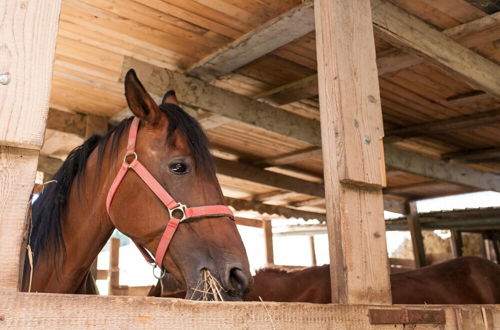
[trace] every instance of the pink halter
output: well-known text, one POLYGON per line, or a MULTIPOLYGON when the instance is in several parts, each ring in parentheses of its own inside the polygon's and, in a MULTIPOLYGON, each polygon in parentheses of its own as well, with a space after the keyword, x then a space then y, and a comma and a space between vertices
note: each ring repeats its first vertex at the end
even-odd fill
POLYGON ((154 260, 144 247, 138 245, 139 249, 147 261, 155 265, 160 268, 166 252, 179 223, 192 218, 211 217, 229 217, 233 220, 233 213, 226 205, 214 205, 195 207, 189 207, 176 201, 161 185, 143 165, 139 162, 137 153, 135 151, 136 140, 140 119, 135 116, 132 121, 129 133, 126 153, 124 157, 122 165, 108 192, 106 202, 106 208, 109 216, 112 201, 116 191, 129 169, 134 170, 139 177, 143 180, 168 209, 170 217, 157 249, 154 260), (126 160, 131 157, 134 157, 130 163, 126 160))

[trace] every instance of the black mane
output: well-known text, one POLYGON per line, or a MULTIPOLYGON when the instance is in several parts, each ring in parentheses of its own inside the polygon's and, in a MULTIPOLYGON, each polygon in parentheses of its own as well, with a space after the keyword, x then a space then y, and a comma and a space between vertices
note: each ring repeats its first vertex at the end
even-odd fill
MULTIPOLYGON (((117 161, 122 161, 117 156, 118 143, 123 134, 127 134, 133 117, 126 119, 102 136, 95 135, 73 150, 56 173, 50 183, 45 184, 43 191, 32 206, 29 243, 33 253, 35 264, 40 252, 46 250, 52 256, 54 264, 61 252, 65 256, 65 248, 62 233, 61 218, 65 214, 71 188, 74 182, 78 185, 79 191, 84 190, 85 181, 81 180, 85 174, 86 164, 92 152, 98 147, 97 165, 97 171, 94 175, 94 180, 98 179, 100 167, 106 155, 117 161)), ((170 144, 173 131, 178 131, 185 137, 193 155, 197 169, 207 173, 214 173, 214 163, 208 147, 208 139, 197 121, 178 106, 171 104, 161 104, 160 110, 168 116, 169 124, 166 139, 170 144)))

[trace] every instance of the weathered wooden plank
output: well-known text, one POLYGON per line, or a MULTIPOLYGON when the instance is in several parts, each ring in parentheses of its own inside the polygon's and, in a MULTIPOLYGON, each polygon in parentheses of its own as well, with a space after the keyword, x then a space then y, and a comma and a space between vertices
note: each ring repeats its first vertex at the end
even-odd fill
POLYGON ((263 222, 262 220, 258 219, 247 218, 241 217, 235 217, 234 219, 237 225, 239 225, 257 228, 262 228, 263 222))
POLYGON ((372 0, 372 12, 374 29, 377 34, 387 41, 412 53, 429 60, 446 70, 461 77, 472 86, 496 96, 500 98, 500 66, 463 46, 418 18, 409 14, 386 0, 372 0))
POLYGON ((312 266, 316 266, 317 264, 317 260, 315 246, 315 240, 314 235, 310 235, 312 236, 309 236, 309 240, 311 259, 311 264, 312 266))
POLYGON ((224 90, 206 83, 198 79, 189 77, 179 73, 164 69, 129 58, 125 58, 122 72, 127 72, 129 68, 134 68, 147 90, 151 93, 157 95, 162 95, 169 89, 175 90, 181 103, 196 109, 200 109, 238 121, 263 128, 286 136, 290 136, 317 146, 321 146, 321 138, 317 121, 293 114, 241 95, 224 90))
POLYGON ((442 157, 443 159, 448 160, 452 159, 453 160, 461 162, 469 162, 471 163, 492 161, 500 159, 500 148, 489 148, 487 149, 475 150, 454 152, 445 154, 442 157))
POLYGON ((58 28, 60 5, 60 0, 45 0, 33 1, 9 0, 0 6, 0 38, 2 45, 0 49, 0 75, 5 82, 0 84, 0 145, 37 149, 42 145, 47 114, 56 37, 58 28))
POLYGON ((455 258, 459 257, 463 255, 463 244, 461 231, 455 230, 450 230, 451 235, 450 240, 451 253, 454 258, 455 258))
POLYGON ((18 277, 20 266, 20 255, 22 243, 24 238, 29 197, 34 185, 35 176, 38 156, 38 152, 34 150, 24 150, 16 148, 0 146, 0 270, 0 290, 18 290, 18 277))
POLYGON ((91 115, 86 115, 85 118, 85 131, 84 138, 87 139, 94 135, 101 135, 107 132, 108 128, 108 126, 109 118, 103 116, 91 115))
POLYGON ((328 231, 330 245, 332 302, 353 304, 374 302, 388 304, 391 300, 383 212, 383 201, 381 187, 385 185, 382 138, 383 130, 373 34, 371 20, 370 0, 350 2, 339 0, 315 0, 315 12, 319 91, 328 231))
POLYGON ((269 266, 274 264, 274 258, 273 239, 272 222, 270 221, 263 221, 262 226, 264 234, 265 249, 266 257, 266 264, 269 266))
POLYGON ((496 12, 500 11, 500 2, 497 0, 464 0, 467 2, 487 13, 490 14, 496 13, 496 12))
POLYGON ((493 174, 469 168, 419 154, 403 150, 390 145, 385 145, 385 160, 388 167, 442 181, 460 184, 466 186, 486 190, 500 191, 500 176, 493 174))
POLYGON ((467 115, 441 120, 400 128, 392 129, 386 131, 386 137, 383 142, 390 143, 399 141, 402 139, 420 136, 426 136, 440 134, 462 130, 475 128, 480 126, 493 125, 500 122, 500 109, 494 109, 496 110, 487 111, 470 115, 467 115))
POLYGON ((119 265, 120 243, 120 239, 112 237, 110 241, 109 269, 109 276, 108 289, 109 295, 117 295, 116 289, 120 290, 120 270, 119 265))
POLYGON ((229 73, 238 68, 286 44, 314 30, 313 1, 304 1, 303 3, 295 7, 244 35, 228 45, 223 47, 194 65, 186 73, 195 76, 205 81, 211 81, 222 75, 229 73))
POLYGON ((312 158, 321 157, 322 153, 321 149, 316 147, 309 148, 282 155, 270 158, 265 159, 259 162, 260 164, 277 165, 285 165, 295 163, 304 160, 312 158))
MULTIPOLYGON (((100 329, 147 328, 164 328, 166 323, 172 328, 196 329, 201 328, 236 329, 271 329, 330 329, 334 328, 353 329, 401 330, 410 326, 403 324, 370 325, 368 314, 370 309, 389 309, 385 305, 354 305, 257 302, 205 302, 149 297, 117 297, 51 294, 2 293, 0 295, 1 324, 4 329, 51 329, 86 328, 91 327, 100 329)), ((500 317, 500 305, 436 305, 431 307, 425 306, 425 310, 434 311, 445 310, 446 323, 440 326, 445 330, 458 329, 469 329, 464 322, 476 322, 474 329, 481 329, 488 325, 492 329, 500 317)), ((389 308, 396 310, 422 310, 424 305, 400 305, 389 308)))
POLYGON ((408 203, 408 208, 409 212, 407 215, 407 223, 410 231, 412 243, 412 248, 416 267, 422 267, 426 265, 426 259, 423 239, 419 217, 416 205, 416 202, 413 201, 408 203))
POLYGON ((46 128, 56 130, 67 133, 74 134, 80 137, 85 137, 85 116, 81 114, 68 112, 50 108, 48 114, 46 128))
POLYGON ((270 186, 281 189, 298 192, 314 196, 324 197, 324 188, 322 184, 307 181, 261 169, 257 167, 233 161, 231 161, 219 158, 215 158, 217 172, 224 175, 254 182, 270 186))

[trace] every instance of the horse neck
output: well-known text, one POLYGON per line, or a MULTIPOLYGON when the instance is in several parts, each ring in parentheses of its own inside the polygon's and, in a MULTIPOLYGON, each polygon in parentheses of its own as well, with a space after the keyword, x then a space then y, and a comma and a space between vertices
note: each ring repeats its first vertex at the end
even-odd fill
MULTIPOLYGON (((95 181, 95 171, 97 164, 97 148, 88 159, 85 173, 72 186, 65 212, 61 218, 62 232, 66 253, 59 253, 55 264, 60 266, 54 267, 53 260, 54 256, 47 253, 41 253, 34 268, 31 291, 59 293, 75 293, 79 290, 89 271, 91 265, 115 229, 106 212, 105 201, 113 175, 117 170, 108 160, 103 163, 100 170, 101 176, 95 181)), ((28 283, 25 275, 25 290, 28 283)))

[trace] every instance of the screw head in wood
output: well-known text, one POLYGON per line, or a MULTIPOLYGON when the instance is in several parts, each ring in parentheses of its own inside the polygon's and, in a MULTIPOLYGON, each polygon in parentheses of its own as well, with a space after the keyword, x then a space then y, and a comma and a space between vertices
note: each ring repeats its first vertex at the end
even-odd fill
POLYGON ((371 140, 371 137, 367 135, 366 134, 363 138, 364 143, 366 144, 370 144, 371 140))
POLYGON ((5 74, 0 74, 0 84, 5 85, 9 84, 10 80, 11 80, 10 75, 9 73, 3 73, 5 74))

